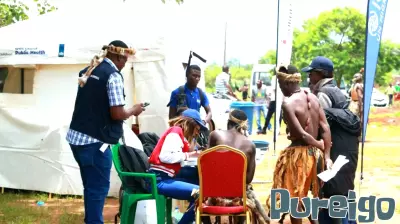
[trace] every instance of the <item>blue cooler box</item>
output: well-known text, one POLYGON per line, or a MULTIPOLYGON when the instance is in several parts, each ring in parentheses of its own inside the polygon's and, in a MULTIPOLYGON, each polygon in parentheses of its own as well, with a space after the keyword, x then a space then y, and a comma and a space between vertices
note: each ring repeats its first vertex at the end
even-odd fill
POLYGON ((269 142, 261 140, 253 140, 252 142, 255 144, 256 148, 261 150, 262 151, 268 151, 269 147, 269 142))
POLYGON ((238 101, 234 101, 236 102, 232 102, 230 106, 231 109, 235 109, 242 110, 246 115, 248 119, 248 131, 251 136, 252 131, 253 121, 253 113, 255 104, 252 102, 238 101))

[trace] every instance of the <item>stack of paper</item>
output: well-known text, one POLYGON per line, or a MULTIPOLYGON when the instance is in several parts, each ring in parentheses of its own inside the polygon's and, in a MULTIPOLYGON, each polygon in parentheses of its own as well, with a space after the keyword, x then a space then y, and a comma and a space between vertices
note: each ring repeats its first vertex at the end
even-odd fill
POLYGON ((335 162, 334 163, 332 167, 332 169, 329 169, 317 175, 322 181, 326 182, 333 178, 341 168, 344 165, 350 161, 344 156, 340 155, 339 155, 335 162))

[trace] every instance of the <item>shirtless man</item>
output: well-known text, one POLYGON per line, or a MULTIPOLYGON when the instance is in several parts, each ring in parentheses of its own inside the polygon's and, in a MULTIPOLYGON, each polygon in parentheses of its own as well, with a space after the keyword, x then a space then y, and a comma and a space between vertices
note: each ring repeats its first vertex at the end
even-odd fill
MULTIPOLYGON (((331 138, 330 131, 324 112, 318 101, 317 97, 300 89, 301 76, 296 67, 290 65, 286 67, 282 66, 277 72, 277 76, 281 90, 285 97, 282 106, 284 116, 284 120, 287 125, 288 138, 292 143, 285 149, 281 153, 278 159, 274 173, 273 188, 285 188, 290 192, 290 196, 302 198, 307 197, 309 189, 312 185, 312 192, 314 197, 318 197, 319 187, 316 168, 317 162, 317 153, 319 149, 324 152, 326 165, 330 168, 332 164, 330 157, 331 138), (322 136, 322 140, 316 140, 322 136)), ((291 217, 291 224, 302 223, 302 220, 291 217)), ((303 206, 299 202, 298 211, 303 211, 303 206)), ((316 220, 309 220, 313 223, 317 223, 316 220)))
POLYGON ((256 163, 256 148, 253 142, 248 139, 244 134, 247 129, 247 116, 243 111, 239 110, 234 110, 230 113, 227 126, 227 130, 216 130, 212 132, 209 137, 209 148, 219 145, 227 145, 231 147, 235 148, 243 152, 246 156, 248 161, 247 174, 247 178, 246 183, 249 184, 252 182, 254 175, 256 163))
MULTIPOLYGON (((269 218, 267 214, 261 204, 257 199, 253 191, 251 184, 254 176, 256 164, 256 148, 253 142, 249 140, 245 134, 247 127, 248 122, 246 114, 240 110, 234 110, 230 113, 227 126, 227 130, 217 130, 210 133, 209 140, 209 148, 219 145, 226 145, 232 147, 241 151, 246 155, 247 159, 247 173, 246 177, 247 189, 247 200, 251 201, 254 207, 249 207, 253 214, 254 219, 257 220, 257 223, 269 223, 269 218)), ((238 223, 244 223, 244 217, 238 218, 238 223)), ((214 204, 217 206, 219 204, 214 204)))

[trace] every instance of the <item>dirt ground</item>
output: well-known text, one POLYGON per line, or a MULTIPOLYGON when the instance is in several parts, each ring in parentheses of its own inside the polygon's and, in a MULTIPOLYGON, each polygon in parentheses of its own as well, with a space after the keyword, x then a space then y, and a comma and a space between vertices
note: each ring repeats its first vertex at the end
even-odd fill
MULTIPOLYGON (((400 109, 398 104, 396 108, 374 108, 371 112, 368 129, 367 142, 365 145, 364 160, 364 180, 360 184, 360 158, 355 181, 357 196, 365 196, 374 195, 378 197, 392 197, 396 200, 396 204, 400 202, 400 161, 396 158, 400 157, 398 133, 400 122, 400 109)), ((53 197, 53 199, 48 199, 46 194, 21 194, 13 192, 9 192, 4 194, 0 194, 0 223, 16 223, 20 224, 31 223, 67 223, 69 224, 82 223, 84 210, 82 197, 53 197), (35 202, 40 199, 45 200, 45 205, 38 207, 35 202)), ((269 131, 266 136, 260 135, 256 136, 252 136, 253 139, 266 140, 271 143, 269 151, 265 154, 265 158, 262 163, 257 166, 253 184, 256 194, 262 204, 264 204, 271 187, 272 174, 279 151, 289 144, 285 137, 281 137, 277 144, 277 153, 273 152, 272 138, 273 134, 269 131)), ((105 223, 114 223, 114 219, 119 209, 119 203, 118 199, 112 198, 108 198, 103 212, 105 223)), ((373 223, 400 223, 400 208, 397 206, 395 215, 390 221, 377 221, 373 223)), ((291 219, 287 216, 284 223, 289 224, 291 219)), ((180 209, 184 211, 186 207, 182 205, 180 209)), ((222 223, 228 223, 225 217, 222 223)), ((270 223, 278 223, 275 220, 270 223)), ((306 219, 303 223, 309 223, 306 219)))

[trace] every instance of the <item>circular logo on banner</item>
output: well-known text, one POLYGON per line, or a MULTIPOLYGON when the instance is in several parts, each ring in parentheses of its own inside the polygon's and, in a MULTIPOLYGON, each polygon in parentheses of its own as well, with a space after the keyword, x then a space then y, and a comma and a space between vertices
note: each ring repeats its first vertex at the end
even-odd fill
POLYGON ((369 16, 368 23, 368 31, 370 35, 375 36, 377 35, 376 31, 378 30, 379 22, 379 18, 376 12, 375 11, 371 11, 369 16))

